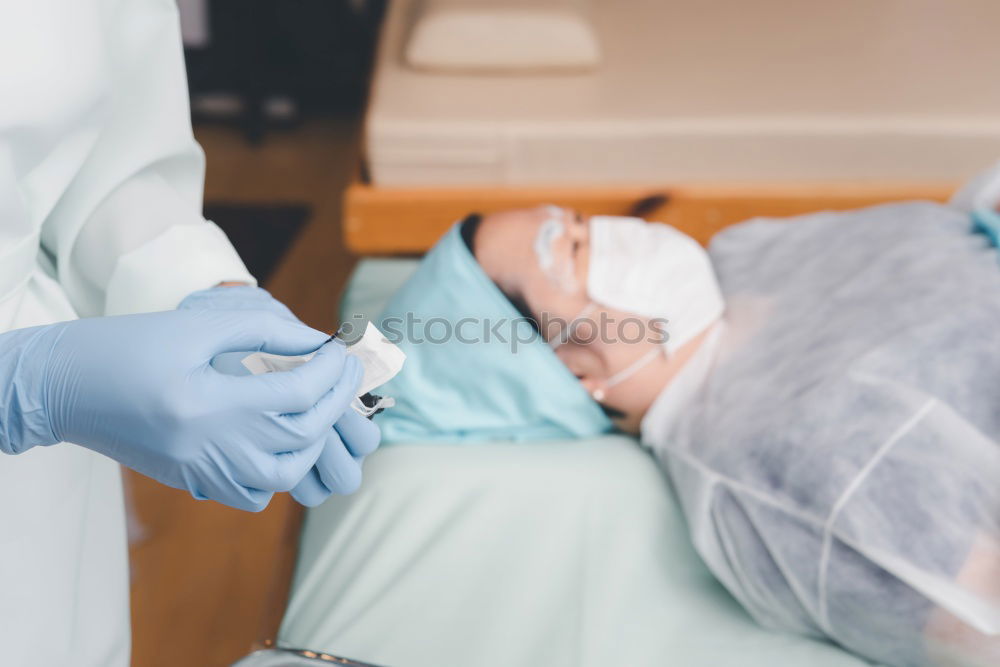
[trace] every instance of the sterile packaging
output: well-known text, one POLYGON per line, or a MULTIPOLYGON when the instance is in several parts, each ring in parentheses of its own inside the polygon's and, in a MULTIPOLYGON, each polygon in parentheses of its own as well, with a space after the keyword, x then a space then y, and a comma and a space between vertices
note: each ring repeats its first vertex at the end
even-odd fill
MULTIPOLYGON (((391 342, 380 332, 376 326, 369 322, 363 336, 357 341, 347 347, 347 353, 356 357, 363 367, 364 374, 352 407, 364 416, 369 416, 379 410, 393 406, 396 402, 390 397, 381 397, 367 405, 361 398, 391 379, 402 369, 406 356, 400 348, 391 342)), ((255 352, 242 359, 242 365, 254 375, 291 370, 310 360, 315 355, 285 356, 261 352, 255 352)))

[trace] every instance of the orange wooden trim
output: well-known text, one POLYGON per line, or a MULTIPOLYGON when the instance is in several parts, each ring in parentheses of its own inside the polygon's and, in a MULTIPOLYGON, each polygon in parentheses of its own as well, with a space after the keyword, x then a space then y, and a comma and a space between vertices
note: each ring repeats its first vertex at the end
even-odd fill
POLYGON ((344 240, 349 250, 360 255, 418 254, 427 250, 456 220, 473 211, 484 213, 551 203, 578 209, 585 214, 629 214, 644 200, 650 198, 644 217, 672 224, 704 243, 722 227, 757 216, 783 217, 823 210, 847 210, 886 202, 919 199, 945 202, 956 187, 952 184, 928 183, 873 184, 745 184, 729 185, 691 184, 666 187, 632 186, 435 187, 426 188, 382 187, 356 182, 349 187, 345 197, 344 240))

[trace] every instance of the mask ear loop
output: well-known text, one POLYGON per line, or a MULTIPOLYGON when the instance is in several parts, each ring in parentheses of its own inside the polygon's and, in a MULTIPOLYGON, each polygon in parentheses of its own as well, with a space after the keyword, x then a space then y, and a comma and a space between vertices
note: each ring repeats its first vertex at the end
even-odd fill
POLYGON ((636 360, 620 371, 614 374, 603 383, 601 387, 595 389, 591 394, 595 401, 603 401, 606 396, 607 390, 627 380, 641 370, 650 363, 658 356, 664 352, 659 348, 653 348, 636 360))

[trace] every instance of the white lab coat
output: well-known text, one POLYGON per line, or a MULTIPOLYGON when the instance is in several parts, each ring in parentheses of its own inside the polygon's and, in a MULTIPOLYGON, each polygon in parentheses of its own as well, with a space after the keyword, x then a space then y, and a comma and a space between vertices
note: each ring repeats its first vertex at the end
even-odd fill
MULTIPOLYGON (((0 331, 86 316, 171 309, 187 294, 225 280, 253 281, 221 230, 200 216, 204 160, 191 132, 177 15, 173 0, 34 0, 0 4, 0 223, 0 331)), ((129 656, 128 573, 120 474, 117 463, 75 445, 35 448, 19 456, 0 456, 0 665, 128 665, 129 656)))

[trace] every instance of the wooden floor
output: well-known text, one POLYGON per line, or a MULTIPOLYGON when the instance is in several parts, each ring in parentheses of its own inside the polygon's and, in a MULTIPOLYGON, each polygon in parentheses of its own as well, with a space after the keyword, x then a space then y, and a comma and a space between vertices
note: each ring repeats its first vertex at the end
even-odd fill
MULTIPOLYGON (((250 650, 256 642, 275 635, 287 590, 301 513, 287 495, 276 496, 268 509, 259 514, 238 512, 207 501, 200 502, 129 471, 126 480, 135 510, 133 517, 144 535, 131 549, 132 576, 133 665, 140 667, 210 667, 227 665, 250 650)), ((206 200, 234 202, 293 202, 311 205, 313 216, 266 287, 305 322, 324 331, 335 331, 337 298, 354 263, 340 245, 341 195, 357 163, 357 123, 352 119, 322 119, 308 122, 298 129, 269 135, 260 148, 249 148, 237 132, 223 127, 201 127, 195 131, 208 157, 206 200)))

